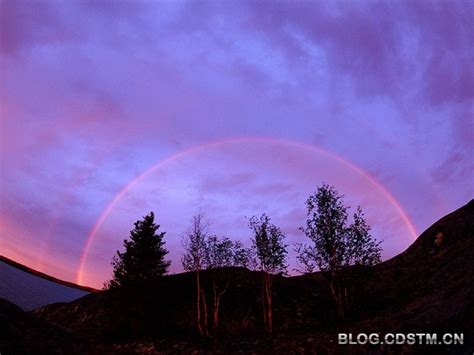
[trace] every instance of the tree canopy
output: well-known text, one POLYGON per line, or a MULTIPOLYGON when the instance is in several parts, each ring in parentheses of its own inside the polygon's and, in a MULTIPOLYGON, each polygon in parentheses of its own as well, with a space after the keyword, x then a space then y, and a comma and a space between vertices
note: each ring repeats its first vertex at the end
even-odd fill
POLYGON ((126 286, 135 285, 144 281, 155 279, 167 273, 169 267, 171 262, 164 259, 168 252, 164 247, 164 240, 165 232, 158 232, 160 225, 157 225, 154 220, 154 212, 150 213, 134 223, 134 229, 130 231, 130 238, 124 240, 124 252, 117 251, 112 261, 113 269, 113 278, 105 284, 106 288, 121 286, 126 286))
POLYGON ((254 247, 258 265, 261 270, 270 273, 286 272, 287 267, 286 263, 287 253, 287 246, 283 241, 285 237, 279 227, 271 223, 271 219, 266 214, 262 214, 260 217, 254 216, 249 219, 249 226, 253 233, 253 237, 252 242, 254 247))
POLYGON ((311 272, 318 268, 322 271, 334 271, 350 265, 373 265, 381 261, 381 252, 380 241, 376 241, 370 234, 370 227, 365 220, 362 210, 358 206, 353 216, 353 222, 348 225, 348 207, 344 205, 343 196, 338 193, 334 187, 324 184, 312 195, 310 195, 306 201, 307 214, 306 227, 301 229, 312 242, 308 245, 301 245, 297 246, 298 259, 306 272, 311 272))

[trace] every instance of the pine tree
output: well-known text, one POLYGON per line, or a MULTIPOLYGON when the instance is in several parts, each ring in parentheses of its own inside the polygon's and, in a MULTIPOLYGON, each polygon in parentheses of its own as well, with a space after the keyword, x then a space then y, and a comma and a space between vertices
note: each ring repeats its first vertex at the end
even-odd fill
POLYGON ((134 222, 134 229, 130 231, 130 240, 125 239, 124 244, 125 252, 118 251, 114 257, 112 262, 113 268, 113 279, 105 283, 105 288, 111 288, 121 286, 133 286, 143 282, 154 279, 166 274, 171 263, 170 261, 164 259, 168 252, 164 247, 165 242, 163 240, 166 232, 157 232, 160 226, 154 223, 154 213, 152 212, 142 218, 144 219, 134 222))

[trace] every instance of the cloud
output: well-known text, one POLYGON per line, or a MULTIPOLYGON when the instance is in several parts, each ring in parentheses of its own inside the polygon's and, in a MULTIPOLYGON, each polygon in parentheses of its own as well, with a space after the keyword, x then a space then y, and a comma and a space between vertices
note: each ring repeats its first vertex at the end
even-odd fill
POLYGON ((71 32, 67 31, 65 27, 59 20, 56 13, 50 3, 45 2, 27 1, 18 2, 16 1, 2 1, 0 5, 0 53, 5 54, 14 55, 16 52, 26 48, 28 49, 35 44, 52 44, 71 39, 73 36, 71 32))
MULTIPOLYGON (((81 250, 87 232, 108 203, 132 179, 161 160, 193 146, 237 136, 263 136, 289 139, 323 148, 361 167, 380 181, 401 202, 420 229, 466 201, 466 181, 472 180, 473 131, 472 127, 473 87, 473 6, 471 2, 274 2, 220 2, 216 1, 140 3, 123 1, 42 2, 5 0, 0 3, 1 126, 0 213, 13 226, 24 217, 31 221, 31 231, 55 224, 53 240, 68 233, 67 223, 75 220, 76 235, 57 248, 56 259, 61 260, 81 250)), ((266 173, 261 176, 243 173, 218 179, 211 175, 196 184, 203 194, 221 189, 221 204, 233 203, 224 197, 230 191, 286 198, 289 188, 266 173)), ((313 160, 281 153, 266 156, 309 184, 314 174, 305 168, 321 169, 313 160)), ((223 151, 226 170, 251 161, 258 169, 263 163, 250 145, 240 154, 223 151)), ((265 209, 261 202, 250 198, 235 203, 265 209)), ((146 206, 146 195, 129 199, 133 207, 146 206)), ((191 203, 212 205, 216 200, 197 197, 191 203)), ((209 162, 198 168, 211 171, 219 164, 209 162)), ((343 178, 324 171, 335 183, 343 178)), ((179 196, 184 198, 189 191, 182 188, 179 196)), ((282 224, 290 227, 290 216, 282 224)), ((228 225, 236 224, 234 216, 228 225)))
POLYGON ((302 57, 313 55, 315 49, 325 53, 326 61, 335 72, 340 71, 351 78, 360 95, 375 95, 402 96, 412 89, 405 84, 419 84, 412 81, 413 77, 418 78, 424 85, 418 93, 422 99, 437 103, 448 101, 464 101, 473 97, 472 66, 467 65, 474 58, 467 39, 474 37, 474 31, 471 25, 474 19, 473 12, 468 10, 472 5, 462 1, 433 3, 407 2, 390 3, 386 2, 360 3, 334 2, 329 4, 304 2, 294 3, 281 2, 269 9, 262 3, 249 2, 247 8, 252 15, 245 24, 265 33, 274 45, 282 49, 288 57, 296 61, 302 57), (294 41, 295 34, 300 37, 300 41, 294 41), (308 48, 315 48, 311 52, 308 48))

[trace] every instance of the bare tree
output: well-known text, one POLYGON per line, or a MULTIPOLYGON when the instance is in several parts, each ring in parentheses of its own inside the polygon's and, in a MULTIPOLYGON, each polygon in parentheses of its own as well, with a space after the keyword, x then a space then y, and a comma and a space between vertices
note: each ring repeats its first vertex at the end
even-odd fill
POLYGON ((271 218, 263 213, 260 217, 254 216, 249 219, 249 226, 254 235, 252 240, 257 259, 258 267, 262 273, 262 301, 265 330, 271 334, 273 330, 273 308, 272 304, 273 298, 273 292, 272 288, 273 282, 273 274, 282 272, 286 274, 287 264, 286 266, 287 249, 287 245, 283 243, 285 237, 278 227, 271 223, 271 218))

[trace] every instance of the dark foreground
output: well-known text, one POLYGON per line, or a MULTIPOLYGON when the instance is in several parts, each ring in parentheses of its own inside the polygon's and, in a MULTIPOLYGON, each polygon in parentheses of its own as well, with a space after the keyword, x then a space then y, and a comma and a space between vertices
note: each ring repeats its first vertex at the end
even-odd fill
MULTIPOLYGON (((114 290, 94 293, 70 303, 53 304, 27 313, 7 301, 0 301, 0 354, 71 354, 145 353, 172 354, 366 354, 433 353, 472 354, 474 350, 474 200, 465 206, 438 221, 420 236, 413 245, 400 255, 377 266, 364 271, 364 282, 360 283, 352 313, 343 322, 335 319, 335 311, 323 276, 319 273, 307 276, 285 278, 274 277, 274 333, 271 337, 262 333, 263 326, 260 304, 260 273, 236 268, 218 270, 214 276, 221 282, 229 281, 229 288, 222 300, 219 326, 210 339, 201 339, 196 335, 195 322, 194 275, 189 273, 168 276, 139 288, 114 290), (339 332, 354 333, 438 333, 464 333, 464 345, 337 345, 339 332)), ((203 272, 204 283, 210 283, 211 272, 203 272)))

